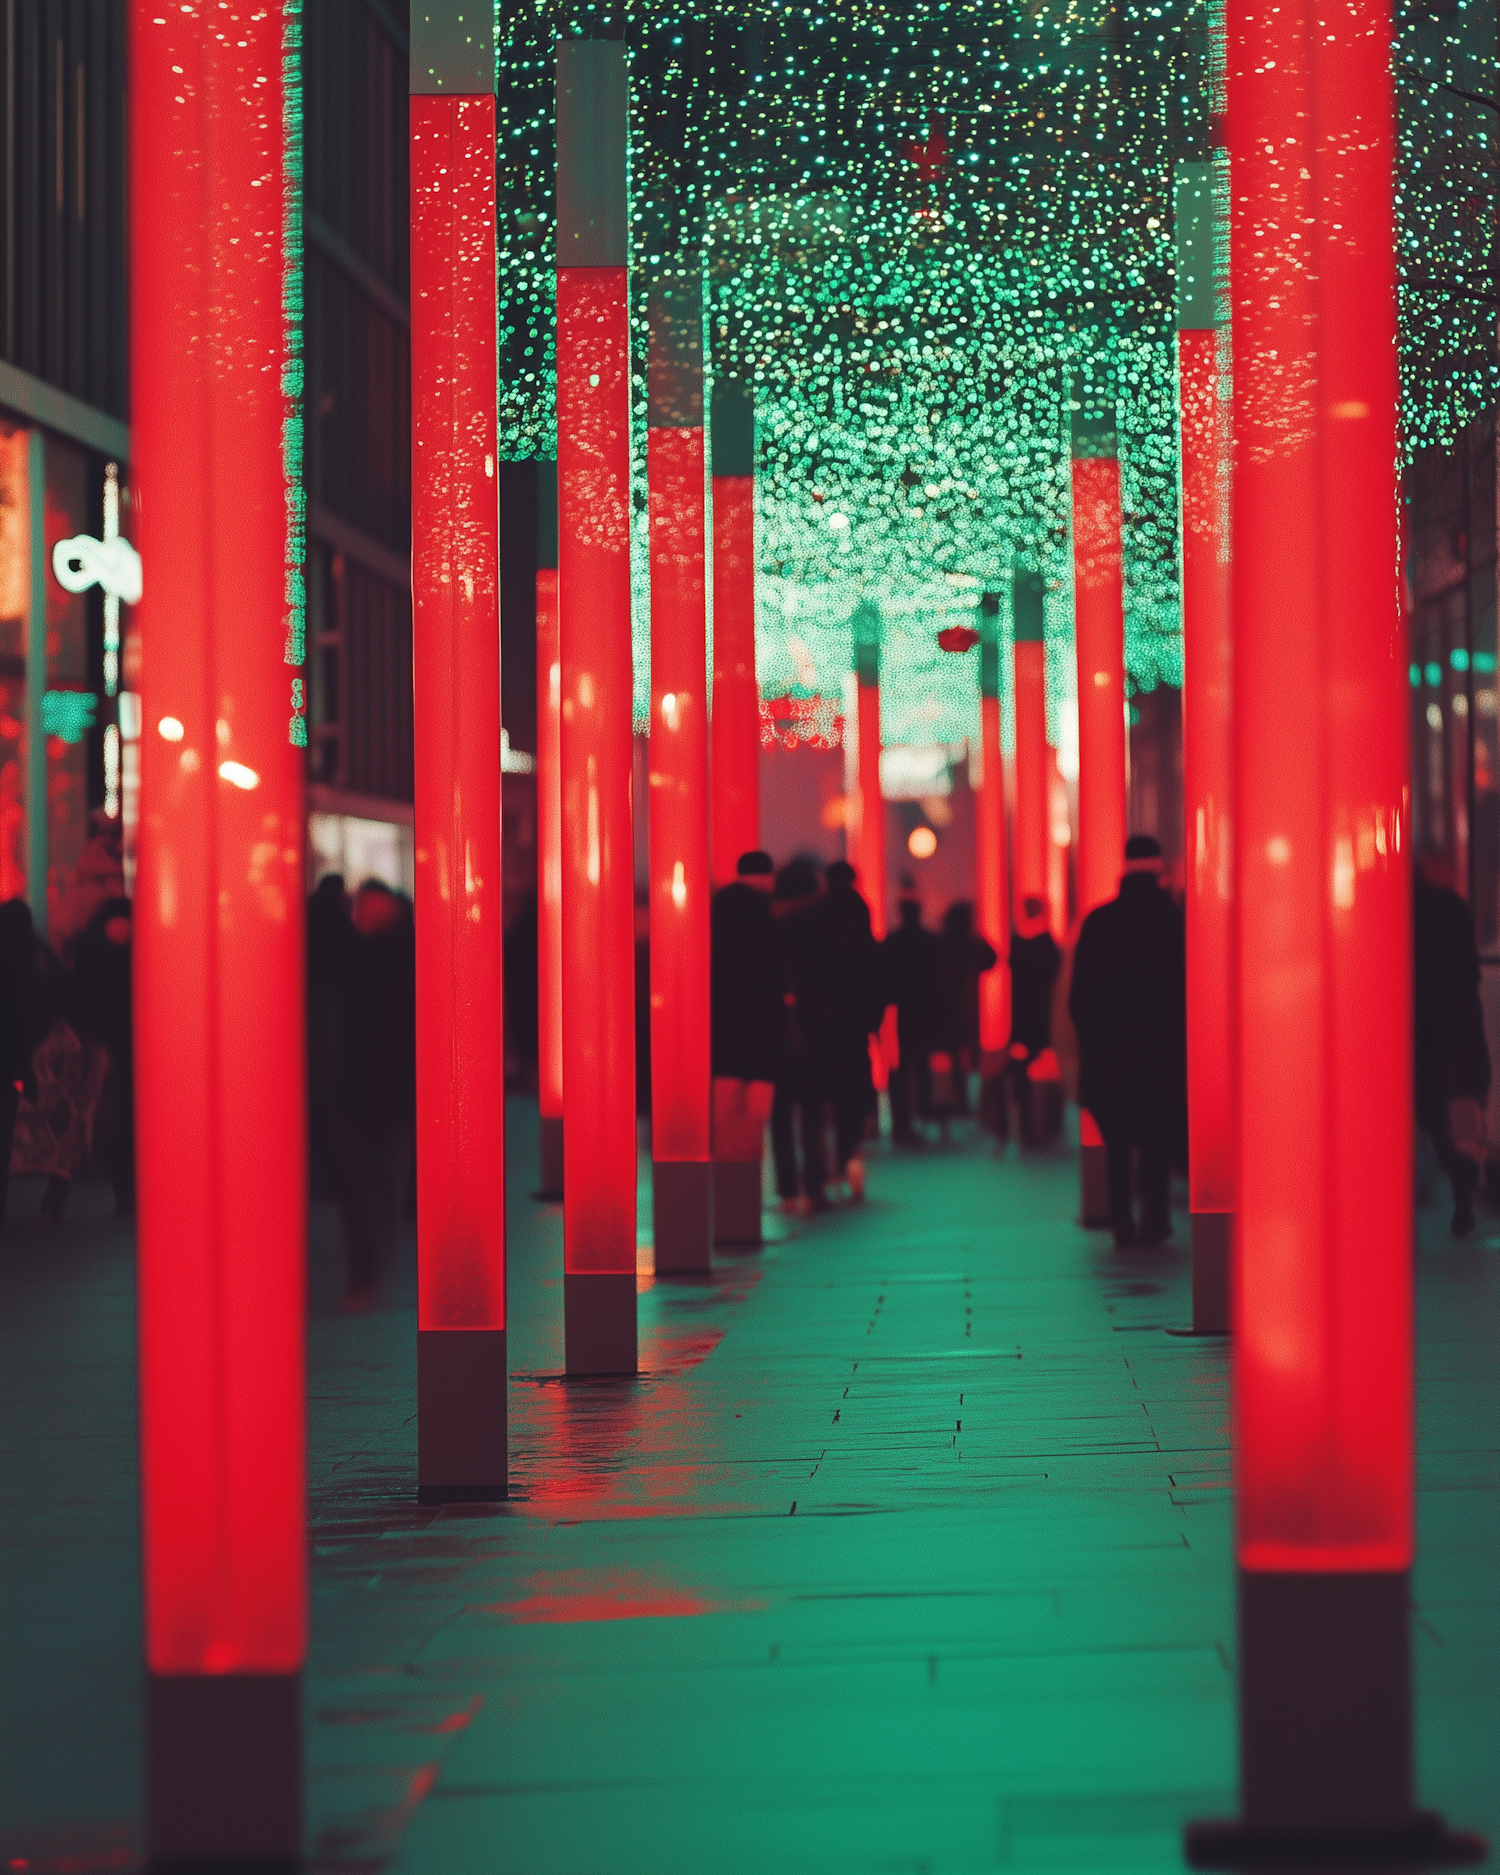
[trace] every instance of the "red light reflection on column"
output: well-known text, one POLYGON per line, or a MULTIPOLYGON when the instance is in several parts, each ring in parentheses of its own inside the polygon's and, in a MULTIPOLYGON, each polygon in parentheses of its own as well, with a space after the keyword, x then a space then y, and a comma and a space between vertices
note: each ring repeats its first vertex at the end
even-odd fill
POLYGON ((1017 642, 1014 647, 1015 735, 1015 902, 1018 916, 1026 897, 1048 897, 1049 801, 1045 690, 1045 645, 1040 642, 1017 642))
POLYGON ((146 1660, 160 1675, 295 1673, 306 1651, 304 1348, 305 1182, 303 752, 289 742, 291 674, 284 660, 286 525, 284 458, 282 8, 238 3, 214 13, 212 30, 182 9, 130 8, 132 482, 145 589, 136 617, 143 650, 139 864, 134 925, 141 1427, 146 1660), (170 717, 183 727, 174 741, 155 726, 170 717))
POLYGON ((413 96, 410 101, 412 244, 414 746, 417 956, 418 1326, 423 1329, 499 1329, 505 1326, 504 1107, 499 769, 498 530, 495 371, 494 99, 413 96))
POLYGON ((1184 773, 1187 854, 1188 1060, 1190 1120, 1189 1200, 1193 1211, 1228 1212, 1234 1210, 1233 1063, 1230 972, 1232 893, 1230 790, 1232 764, 1228 558, 1224 511, 1225 415, 1219 393, 1219 334, 1213 329, 1179 331, 1179 398, 1181 419, 1184 773))
POLYGON ((858 886, 869 907, 874 935, 878 940, 886 935, 885 836, 885 812, 880 779, 881 722, 879 685, 859 683, 857 687, 857 720, 860 803, 857 857, 858 886))
POLYGON ((1009 923, 1006 900, 1005 801, 1003 760, 1001 750, 999 696, 981 697, 982 782, 977 807, 977 895, 980 932, 995 949, 999 962, 980 977, 980 1047, 987 1052, 999 1051, 1008 1041, 1011 1027, 1009 954, 1009 923))
POLYGON ((1077 458, 1072 464, 1079 761, 1079 846, 1077 872, 1078 913, 1081 918, 1116 895, 1122 873, 1126 825, 1124 657, 1120 476, 1118 460, 1102 456, 1077 458))
POLYGON ((732 879, 739 856, 760 846, 758 782, 760 727, 755 647, 754 477, 713 476, 714 604, 713 610, 712 809, 712 861, 714 878, 722 884, 732 879))
POLYGON ((1239 1555, 1247 1569, 1402 1570, 1412 1558, 1411 1027, 1407 657, 1398 599, 1391 18, 1388 6, 1361 0, 1337 12, 1238 0, 1227 15, 1234 380, 1233 602, 1240 1148, 1236 1377, 1239 1555))
POLYGON ((652 427, 648 433, 649 514, 651 551, 652 713, 649 741, 651 902, 652 1150, 657 1161, 706 1161, 711 1157, 710 1138, 708 736, 706 685, 704 433, 701 428, 652 427))
POLYGON ((539 1109, 543 1118, 563 1117, 563 1051, 562 1028, 563 970, 562 935, 561 684, 558 637, 558 576, 556 568, 539 568, 536 578, 537 655, 537 836, 539 879, 539 1109))
POLYGON ((558 459, 563 865, 563 967, 568 999, 564 1036, 565 1268, 571 1274, 634 1274, 636 1263, 636 1176, 633 879, 631 784, 633 752, 629 526, 630 434, 629 340, 626 271, 622 266, 558 269, 558 459))

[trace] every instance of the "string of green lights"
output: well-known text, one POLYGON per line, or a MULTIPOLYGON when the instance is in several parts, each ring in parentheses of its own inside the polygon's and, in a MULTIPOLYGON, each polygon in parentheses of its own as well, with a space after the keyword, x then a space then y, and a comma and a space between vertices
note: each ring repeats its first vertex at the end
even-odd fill
MULTIPOLYGON (((1007 630, 1011 559, 1018 552, 1047 576, 1049 701, 1055 718, 1072 685, 1066 390, 1079 366, 1107 371, 1114 382, 1124 491, 1127 672, 1138 690, 1180 680, 1171 178, 1174 160, 1204 158, 1211 144, 1208 17, 1201 0, 1030 0, 1024 5, 930 0, 913 7, 859 0, 793 7, 751 0, 728 17, 680 0, 630 8, 535 0, 500 15, 501 448, 512 457, 552 454, 552 49, 558 35, 625 32, 631 49, 633 262, 638 274, 701 251, 707 273, 712 369, 754 382, 760 430, 758 653, 764 693, 839 697, 851 662, 850 618, 861 599, 881 608, 886 739, 954 742, 977 733, 977 686, 966 662, 938 652, 935 632, 997 589, 1007 630)), ((1404 14, 1399 29, 1403 240, 1423 261, 1403 285, 1403 390, 1408 447, 1447 440, 1496 396, 1495 313, 1489 274, 1493 195, 1491 113, 1439 87, 1485 91, 1478 52, 1495 0, 1460 0, 1449 16, 1404 14)), ((645 716, 645 541, 637 558, 638 712, 645 716)), ((638 505, 644 506, 644 342, 639 350, 638 505)))

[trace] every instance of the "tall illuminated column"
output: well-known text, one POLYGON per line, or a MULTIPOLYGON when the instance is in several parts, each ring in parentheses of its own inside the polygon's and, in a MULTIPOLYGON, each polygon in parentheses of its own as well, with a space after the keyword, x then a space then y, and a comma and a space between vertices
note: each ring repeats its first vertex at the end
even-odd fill
POLYGON ((980 977, 980 1048, 984 1054, 997 1054, 1009 1041, 1011 1025, 1004 774, 1001 746, 1001 656, 998 594, 984 594, 980 603, 981 787, 977 808, 976 879, 980 932, 994 948, 999 962, 980 977))
POLYGON ((651 722, 649 740, 650 970, 654 1259, 657 1272, 708 1269, 713 1239, 710 1040, 710 916, 705 471, 702 264, 693 256, 682 272, 662 275, 649 295, 648 460, 651 591, 651 722))
POLYGON ((1193 1265, 1193 1330, 1225 1333, 1230 1326, 1229 1272, 1234 1203, 1231 986, 1231 660, 1227 492, 1227 406, 1220 392, 1221 358, 1215 256, 1215 168, 1207 162, 1178 165, 1175 182, 1176 278, 1181 484, 1183 646, 1183 753, 1187 848, 1186 908, 1188 995, 1189 1192, 1193 1265))
POLYGON ((627 263, 627 70, 622 41, 562 40, 557 49, 557 318, 558 542, 563 840, 564 1102, 565 1359, 568 1373, 632 1373, 636 1367, 636 1179, 630 515, 630 362, 627 263))
POLYGON ((1015 745, 1014 901, 1018 918, 1028 898, 1048 899, 1049 795, 1049 762, 1046 728, 1044 592, 1042 577, 1017 563, 1013 573, 1015 745))
POLYGON ((504 1496, 507 1483, 500 762, 493 43, 489 33, 464 27, 464 0, 426 0, 412 14, 410 82, 412 345, 412 547, 417 999, 418 1487, 426 1498, 504 1496))
POLYGON ((1116 896, 1123 870, 1126 833, 1126 762, 1121 491, 1113 409, 1108 386, 1082 374, 1075 382, 1072 419, 1072 477, 1079 758, 1077 891, 1079 918, 1116 896))
POLYGON ((1370 1868, 1453 1861, 1439 1822, 1413 1810, 1409 1591, 1414 1539, 1410 842, 1407 653, 1398 598, 1392 14, 1381 0, 1330 10, 1304 0, 1231 0, 1226 21, 1231 202, 1235 893, 1239 1170, 1234 1278, 1237 1561, 1239 1566, 1241 1823, 1192 1831, 1188 1854, 1202 1866, 1309 1866, 1309 1856, 1370 1868))
POLYGON ((755 647, 755 414, 751 388, 737 379, 714 379, 710 429, 713 523, 713 690, 711 732, 712 780, 712 867, 716 884, 733 881, 739 856, 759 847, 759 789, 760 726, 755 647))
POLYGON ((880 689, 880 612, 874 601, 861 601, 852 619, 856 686, 856 725, 858 772, 858 797, 853 858, 860 890, 869 907, 874 935, 880 940, 886 933, 885 842, 885 817, 880 774, 881 738, 880 689))
POLYGON ((536 585, 537 748, 536 778, 538 881, 538 1076, 540 1123, 540 1198, 559 1199, 563 1191, 563 960, 562 945, 561 672, 558 637, 559 611, 557 532, 557 475, 555 462, 543 461, 537 464, 537 562, 536 585))
POLYGON ((154 1863, 301 1857, 301 1673, 307 1635, 304 1370, 306 1224, 302 729, 300 505, 283 435, 296 436, 301 367, 283 281, 300 296, 298 181, 284 136, 283 71, 297 62, 294 8, 233 0, 210 15, 138 2, 129 8, 132 478, 144 587, 136 618, 143 645, 141 818, 134 932, 139 1294, 138 1315, 146 1669, 147 1852, 154 1863))

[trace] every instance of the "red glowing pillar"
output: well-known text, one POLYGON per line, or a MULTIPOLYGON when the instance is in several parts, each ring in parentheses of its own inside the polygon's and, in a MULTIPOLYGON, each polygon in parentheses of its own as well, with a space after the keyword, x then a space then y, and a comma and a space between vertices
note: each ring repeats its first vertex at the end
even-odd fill
POLYGON ((1235 892, 1239 1150, 1234 1290, 1242 1823, 1190 1833, 1189 1856, 1208 1866, 1309 1866, 1314 1858, 1373 1868, 1446 1862, 1440 1822, 1413 1812, 1409 1579, 1413 1551, 1412 1036, 1407 653, 1398 597, 1392 30, 1389 5, 1365 0, 1331 11, 1306 0, 1232 0, 1226 19, 1231 204, 1235 892))
POLYGON ((994 948, 999 962, 980 977, 980 1048, 985 1054, 997 1054, 1009 1041, 1011 1026, 1004 775, 1001 741, 999 595, 985 594, 980 604, 981 786, 977 807, 976 882, 980 932, 994 948))
POLYGON ((880 665, 880 614, 874 602, 862 601, 854 612, 853 628, 856 686, 856 743, 858 786, 851 859, 858 875, 858 886, 868 905, 875 937, 882 940, 886 932, 885 846, 885 817, 880 775, 881 733, 879 677, 880 665))
POLYGON ((1047 894, 1052 935, 1059 945, 1065 944, 1070 928, 1069 903, 1069 858, 1071 846, 1071 831, 1067 787, 1060 771, 1057 751, 1048 745, 1046 752, 1049 817, 1047 853, 1048 875, 1047 894))
POLYGON ((630 512, 630 358, 627 271, 627 72, 622 41, 562 40, 557 51, 557 409, 562 788, 565 1156, 564 1199, 566 1368, 569 1373, 632 1373, 636 1367, 636 1181, 630 512))
POLYGON ((301 524, 282 441, 299 408, 298 361, 285 336, 283 277, 299 267, 297 183, 286 174, 283 61, 297 57, 293 9, 235 0, 210 16, 137 2, 129 9, 132 479, 144 588, 136 618, 143 648, 141 821, 134 926, 139 1282, 138 1312, 147 1702, 147 1850, 154 1862, 301 1857, 301 1674, 307 1631, 304 1385, 305 1159, 303 789, 301 678, 301 524))
POLYGON ((1179 164, 1175 184, 1182 544, 1184 786, 1187 851, 1186 904, 1188 987, 1189 1189, 1193 1264, 1193 1325, 1195 1332, 1226 1333, 1229 1327, 1229 1270, 1234 1204, 1231 985, 1231 661, 1227 493, 1228 462, 1227 407, 1222 397, 1218 295, 1215 277, 1215 169, 1211 163, 1179 164))
POLYGON ((1023 916, 1026 899, 1047 900, 1049 879, 1049 755, 1046 734, 1044 591, 1041 576, 1016 565, 1013 577, 1015 736, 1014 900, 1017 918, 1023 916))
POLYGON ((713 385, 710 444, 712 465, 713 561, 712 862, 716 884, 734 880, 739 857, 759 847, 759 774, 760 728, 755 639, 755 415, 751 389, 741 381, 724 379, 713 385))
POLYGON ((1077 894, 1079 918, 1116 896, 1123 870, 1126 833, 1126 758, 1120 472, 1116 451, 1114 412, 1107 393, 1081 377, 1075 387, 1072 427, 1072 474, 1079 757, 1077 894))
POLYGON ((499 769, 498 522, 496 465, 495 136, 492 49, 488 36, 457 31, 460 0, 414 12, 411 51, 410 152, 411 172, 413 625, 417 987, 418 1483, 424 1498, 504 1496, 507 1482, 504 1188, 504 1093, 499 769))
POLYGON ((544 461, 537 465, 538 516, 536 594, 537 728, 536 792, 538 875, 538 1067, 541 1175, 539 1197, 558 1200, 563 1192, 563 967, 562 936, 561 681, 558 634, 557 511, 556 463, 544 461))
POLYGON ((711 1143, 709 802, 705 550, 706 546, 702 274, 690 263, 690 270, 658 280, 649 298, 648 455, 651 588, 651 724, 649 737, 650 965, 654 1252, 657 1272, 705 1270, 711 1265, 713 1176, 711 1143))

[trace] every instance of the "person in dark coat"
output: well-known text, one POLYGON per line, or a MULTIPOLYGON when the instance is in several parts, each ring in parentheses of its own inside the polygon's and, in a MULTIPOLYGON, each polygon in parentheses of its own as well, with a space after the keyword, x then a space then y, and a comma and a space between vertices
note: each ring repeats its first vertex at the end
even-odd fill
POLYGON ((1483 1115, 1490 1091, 1491 1068, 1480 997, 1480 965, 1470 908, 1460 894, 1442 881, 1432 863, 1422 863, 1414 881, 1414 1072, 1417 1120, 1430 1137, 1452 1185, 1454 1200, 1452 1230, 1462 1236, 1474 1229, 1473 1198, 1481 1176, 1484 1148, 1483 1115))
MULTIPOLYGON (((855 869, 846 861, 834 861, 824 872, 828 890, 803 912, 805 948, 802 981, 796 992, 807 1051, 809 1095, 833 1106, 837 1176, 847 1181, 853 1199, 863 1198, 865 1169, 857 1149, 876 1104, 869 1052, 870 1036, 879 1030, 883 1009, 878 946, 873 935, 869 908, 855 887, 855 869)), ((820 1166, 808 1165, 809 1195, 815 1205, 826 1198, 815 1176, 820 1166)))
POLYGON ((0 904, 0 1223, 4 1222, 13 1139, 22 1092, 35 1101, 38 1092, 33 1062, 35 1052, 51 1020, 50 1006, 39 968, 39 950, 29 905, 18 897, 0 904))
POLYGON ((769 855, 757 850, 739 856, 735 879, 715 893, 711 905, 711 1062, 713 1081, 715 1155, 721 1159, 760 1162, 764 1131, 786 1055, 787 977, 772 908, 774 865, 769 855))
POLYGON ((998 962, 996 950, 973 928, 973 907, 969 901, 955 901, 945 914, 939 944, 940 971, 938 976, 933 1045, 951 1057, 955 1104, 960 1112, 968 1111, 967 1076, 978 1064, 980 1049, 980 977, 998 962))
POLYGON ((1126 842, 1125 872, 1117 898, 1089 913, 1083 924, 1074 954, 1069 1010, 1077 1031, 1080 1068, 1079 1104, 1092 1115, 1106 1144, 1111 1225, 1117 1245, 1160 1243, 1171 1235, 1170 1171, 1184 1139, 1186 1123, 1186 995, 1185 930, 1182 912, 1161 884, 1162 860, 1158 841, 1139 834, 1126 842), (1132 1163, 1142 1214, 1137 1227, 1132 1196, 1132 1163))
POLYGON ((821 894, 821 883, 814 863, 797 857, 775 874, 772 907, 786 997, 781 1065, 777 1074, 770 1122, 778 1194, 785 1209, 800 1210, 819 1202, 826 1204, 826 1153, 823 1141, 823 1101, 812 1072, 803 1003, 811 980, 810 931, 804 916, 821 894), (800 1163, 798 1149, 799 1131, 802 1149, 800 1163))
POLYGON ((1028 895, 1011 939, 1010 958, 1012 989, 1011 1084, 1022 1121, 1022 1142, 1041 1146, 1052 1142, 1061 1130, 1062 1098, 1052 1047, 1052 1002, 1062 959, 1061 951, 1048 926, 1046 900, 1028 895))
POLYGON ((133 1215, 135 1207, 135 1163, 131 970, 132 909, 130 899, 116 896, 100 905, 75 943, 71 1009, 73 1023, 84 1039, 103 1045, 108 1063, 101 1104, 101 1154, 109 1172, 119 1214, 133 1215))
POLYGON ((897 1144, 912 1145, 921 1143, 913 1122, 930 1114, 930 1057, 933 1050, 942 963, 940 939, 923 925, 921 902, 912 895, 899 900, 897 929, 886 936, 881 946, 881 972, 884 1004, 896 1006, 899 1062, 889 1075, 893 1136, 897 1144))

